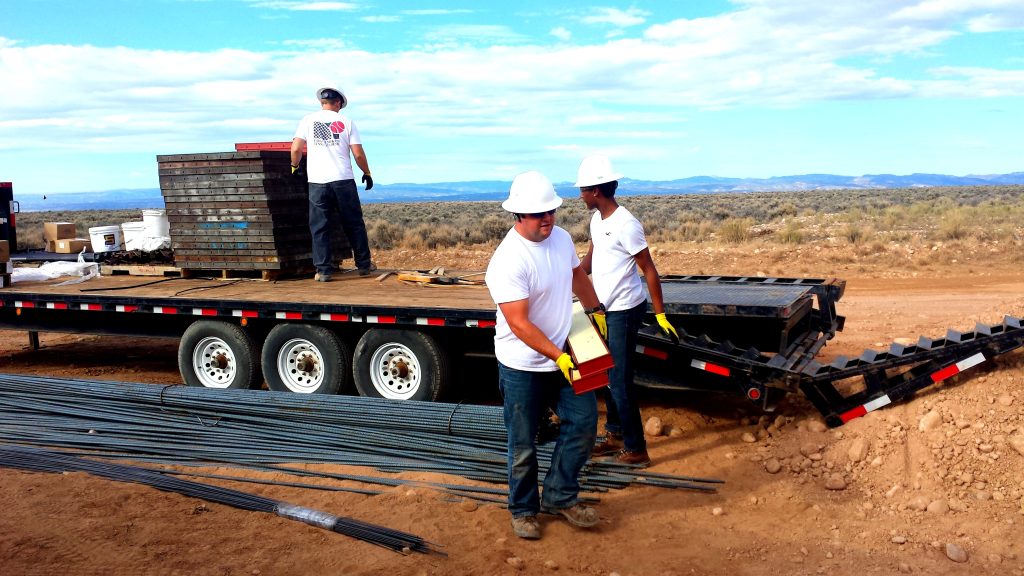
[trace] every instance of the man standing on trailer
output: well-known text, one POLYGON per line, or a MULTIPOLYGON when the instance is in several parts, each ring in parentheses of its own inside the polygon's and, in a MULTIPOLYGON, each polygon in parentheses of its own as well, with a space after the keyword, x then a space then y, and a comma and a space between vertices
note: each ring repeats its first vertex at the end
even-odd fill
POLYGON ((609 372, 609 387, 605 394, 607 412, 605 428, 607 438, 593 448, 594 456, 614 454, 618 462, 643 467, 650 465, 634 380, 634 356, 638 332, 647 309, 647 302, 637 269, 644 275, 657 322, 664 333, 678 338, 677 332, 666 318, 659 275, 650 253, 642 224, 625 208, 618 205, 614 195, 622 175, 614 172, 610 161, 606 156, 595 155, 584 158, 579 167, 576 185, 587 208, 595 211, 590 224, 591 244, 581 266, 592 278, 596 292, 606 307, 607 342, 615 364, 609 372))
POLYGON ((316 95, 321 104, 321 110, 309 114, 301 120, 291 146, 291 167, 293 175, 298 169, 303 155, 303 148, 307 148, 307 169, 309 196, 309 224, 312 237, 313 259, 317 272, 317 281, 328 282, 337 268, 331 253, 331 235, 339 222, 330 222, 332 213, 336 212, 353 253, 359 274, 364 276, 376 269, 371 259, 368 239, 351 163, 350 153, 363 173, 362 180, 367 191, 373 187, 372 177, 356 126, 352 120, 339 112, 348 104, 345 96, 338 88, 326 87, 317 91, 316 95))
POLYGON ((562 203, 548 178, 533 170, 516 176, 502 208, 514 214, 515 223, 489 261, 485 282, 498 308, 494 351, 499 363, 499 385, 503 396, 505 425, 508 433, 508 504, 515 536, 534 540, 541 536, 537 515, 541 510, 562 516, 575 527, 590 528, 600 520, 595 509, 579 503, 579 473, 588 459, 596 436, 597 412, 594 392, 576 395, 568 380, 574 363, 564 349, 571 325, 573 292, 590 314, 603 309, 576 253, 570 234, 555 225, 555 211, 562 203), (538 487, 538 466, 535 441, 540 421, 550 405, 554 405, 561 424, 540 498, 538 487))

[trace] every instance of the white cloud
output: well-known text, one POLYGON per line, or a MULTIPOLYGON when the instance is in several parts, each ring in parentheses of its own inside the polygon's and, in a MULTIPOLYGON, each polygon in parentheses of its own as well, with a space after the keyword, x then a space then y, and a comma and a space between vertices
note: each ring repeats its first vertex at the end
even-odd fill
POLYGON ((642 24, 646 21, 645 17, 651 13, 635 8, 631 8, 624 10, 616 8, 603 7, 597 8, 590 15, 584 16, 580 19, 583 24, 607 24, 619 27, 628 27, 642 24))
POLYGON ((415 16, 426 15, 424 16, 439 15, 464 14, 473 13, 473 10, 463 9, 410 9, 408 10, 402 10, 401 13, 405 15, 411 15, 415 16))
POLYGON ((570 31, 564 27, 560 27, 553 28, 550 32, 550 34, 555 37, 562 41, 569 41, 572 35, 570 31))
POLYGON ((968 20, 967 27, 969 31, 977 33, 995 32, 1013 30, 1024 30, 1024 13, 1015 15, 1005 15, 985 14, 968 20))
POLYGON ((423 38, 432 49, 456 47, 469 44, 485 45, 496 44, 525 44, 530 38, 504 25, 467 24, 465 25, 447 25, 434 28, 424 34, 423 38))
POLYGON ((392 23, 401 21, 401 17, 392 15, 379 15, 377 16, 365 16, 360 18, 361 21, 371 23, 392 23))
POLYGON ((358 4, 347 2, 315 1, 268 0, 258 0, 250 3, 252 7, 259 8, 264 8, 276 10, 301 11, 352 11, 358 9, 358 4))

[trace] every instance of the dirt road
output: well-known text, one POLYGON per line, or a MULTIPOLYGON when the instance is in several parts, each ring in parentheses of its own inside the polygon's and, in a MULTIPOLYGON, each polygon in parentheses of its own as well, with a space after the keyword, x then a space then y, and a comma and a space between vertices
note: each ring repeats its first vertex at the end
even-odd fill
MULTIPOLYGON (((511 536, 507 512, 495 505, 471 506, 423 489, 399 489, 374 497, 247 484, 232 487, 412 532, 445 546, 449 557, 403 556, 302 524, 81 474, 47 475, 0 469, 0 570, 4 574, 382 574, 569 574, 672 575, 695 574, 1024 574, 1024 354, 1018 351, 905 403, 886 408, 834 430, 825 430, 811 406, 793 395, 774 414, 762 416, 732 398, 703 394, 645 394, 643 417, 658 416, 674 434, 648 438, 655 471, 722 478, 728 483, 715 495, 641 487, 601 495, 602 523, 593 531, 580 531, 550 517, 543 520, 543 539, 527 542, 511 536)), ((975 321, 996 322, 1006 313, 1024 317, 1024 272, 1008 265, 979 273, 952 266, 892 279, 863 268, 848 276, 848 290, 838 308, 848 319, 845 331, 826 347, 824 356, 859 354, 865 347, 883 347, 894 339, 944 335, 946 328, 973 329, 975 321)), ((42 350, 29 351, 24 333, 0 332, 0 371, 176 384, 175 342, 44 334, 42 350)), ((662 254, 662 273, 684 271, 683 260, 662 254)))

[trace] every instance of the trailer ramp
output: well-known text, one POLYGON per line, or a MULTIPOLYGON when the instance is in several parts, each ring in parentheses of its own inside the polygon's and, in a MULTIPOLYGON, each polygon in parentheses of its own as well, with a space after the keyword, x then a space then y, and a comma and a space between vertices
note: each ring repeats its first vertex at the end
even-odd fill
POLYGON ((761 404, 763 409, 772 410, 774 402, 787 392, 801 391, 821 413, 829 426, 836 427, 876 409, 911 396, 920 390, 1024 346, 1024 327, 1021 319, 1008 315, 998 324, 978 324, 972 332, 960 332, 950 329, 944 338, 921 337, 916 345, 891 344, 887 350, 866 350, 857 358, 840 357, 829 364, 817 363, 806 349, 793 354, 765 354, 754 348, 739 348, 727 341, 718 342, 703 335, 696 336, 683 332, 678 341, 664 336, 656 327, 650 326, 641 329, 637 352, 660 363, 680 381, 695 379, 703 381, 703 387, 738 392, 761 404))

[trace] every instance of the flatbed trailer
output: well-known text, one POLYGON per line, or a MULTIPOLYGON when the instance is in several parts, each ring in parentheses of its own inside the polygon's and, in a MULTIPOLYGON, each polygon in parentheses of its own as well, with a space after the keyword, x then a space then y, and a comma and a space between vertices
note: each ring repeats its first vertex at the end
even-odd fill
MULTIPOLYGON (((179 339, 178 364, 185 384, 215 388, 268 388, 301 393, 350 393, 404 400, 452 399, 463 358, 493 356, 494 305, 485 286, 406 283, 395 278, 342 274, 329 284, 306 279, 269 281, 239 279, 102 276, 80 284, 60 285, 56 282, 23 282, 0 290, 0 328, 42 332, 60 332, 168 337, 179 339)), ((841 358, 824 367, 814 357, 844 325, 844 318, 835 312, 846 282, 834 279, 675 275, 661 277, 667 314, 683 336, 678 340, 664 338, 653 325, 643 329, 636 353, 649 385, 737 392, 769 411, 784 393, 803 392, 832 426, 909 395, 935 382, 1024 345, 1022 320, 1009 316, 995 326, 980 325, 967 335, 950 331, 944 339, 922 339, 917 346, 893 346, 885 352, 868 351, 855 361, 841 358), (841 392, 838 383, 861 380, 859 389, 841 392)))

